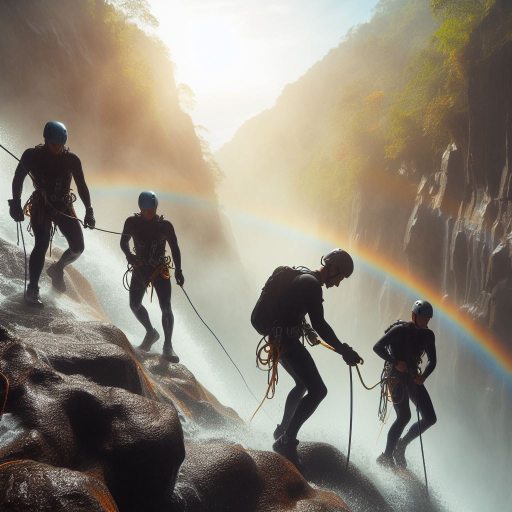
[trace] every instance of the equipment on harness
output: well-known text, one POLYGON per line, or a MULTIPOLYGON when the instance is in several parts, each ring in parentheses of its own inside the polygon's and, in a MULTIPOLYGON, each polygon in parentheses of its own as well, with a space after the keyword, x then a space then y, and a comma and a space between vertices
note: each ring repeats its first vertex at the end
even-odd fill
POLYGON ((412 308, 412 313, 416 314, 417 315, 426 317, 431 318, 433 317, 433 308, 431 304, 427 301, 423 300, 416 300, 412 308))
POLYGON ((138 200, 138 205, 140 209, 157 209, 158 205, 158 199, 156 195, 153 191, 144 191, 140 193, 138 200))
MULTIPOLYGON (((381 395, 379 404, 378 415, 379 419, 384 423, 387 415, 387 405, 389 401, 395 404, 401 403, 405 395, 404 385, 396 371, 393 364, 385 360, 381 376, 381 395), (395 392, 400 385, 401 393, 397 399, 395 392)), ((414 324, 403 320, 397 320, 384 330, 385 335, 392 329, 398 326, 410 326, 410 329, 415 329, 414 324)), ((418 354, 414 362, 416 365, 416 371, 421 364, 421 358, 422 354, 418 354)), ((414 368, 409 367, 408 371, 410 372, 414 371, 414 368)), ((415 306, 417 302, 424 302, 422 301, 416 301, 415 306)))
POLYGON ((66 127, 62 122, 56 121, 50 121, 45 124, 43 132, 43 136, 46 142, 51 144, 55 144, 64 145, 67 141, 67 131, 66 127))
POLYGON ((284 294, 291 284, 294 279, 301 274, 310 272, 309 269, 285 266, 281 266, 276 268, 265 284, 258 300, 251 314, 251 323, 258 333, 263 336, 280 334, 282 333, 272 332, 273 329, 278 328, 281 314, 281 300, 284 294))
POLYGON ((23 209, 21 206, 21 200, 22 199, 18 198, 16 199, 12 199, 8 200, 9 208, 9 213, 12 219, 16 221, 16 222, 20 222, 24 221, 24 216, 23 209))
POLYGON ((322 256, 321 261, 322 266, 332 265, 337 267, 340 274, 342 274, 345 278, 350 276, 353 272, 354 268, 354 264, 352 259, 350 255, 345 251, 339 248, 330 251, 327 255, 322 256))

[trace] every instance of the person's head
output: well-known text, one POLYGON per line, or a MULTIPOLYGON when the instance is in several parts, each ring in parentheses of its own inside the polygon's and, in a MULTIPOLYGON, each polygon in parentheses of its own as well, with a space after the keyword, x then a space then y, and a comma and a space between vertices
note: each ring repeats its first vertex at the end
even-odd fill
POLYGON ((328 289, 333 286, 337 287, 344 278, 348 278, 353 273, 354 267, 353 261, 350 255, 344 250, 338 248, 331 251, 321 258, 322 267, 320 270, 320 274, 323 282, 328 289))
POLYGON ((413 323, 419 328, 426 329, 430 320, 433 316, 433 308, 431 304, 427 301, 419 299, 414 302, 411 313, 413 323))
POLYGON ((67 130, 65 126, 62 122, 56 121, 50 121, 45 124, 43 132, 43 136, 45 141, 45 145, 51 153, 56 154, 61 154, 64 150, 64 146, 67 141, 67 130))
POLYGON ((142 217, 146 220, 151 220, 155 217, 158 205, 158 199, 156 195, 153 191, 144 191, 140 193, 138 200, 138 205, 141 211, 142 217))

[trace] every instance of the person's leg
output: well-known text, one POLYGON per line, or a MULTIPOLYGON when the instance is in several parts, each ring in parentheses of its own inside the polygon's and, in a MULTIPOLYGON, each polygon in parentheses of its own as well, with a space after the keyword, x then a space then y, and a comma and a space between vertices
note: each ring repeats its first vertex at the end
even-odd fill
POLYGON ((392 395, 394 407, 396 414, 396 418, 394 422, 391 426, 388 433, 386 448, 384 453, 386 457, 391 458, 396 447, 398 441, 411 417, 411 414, 407 389, 405 382, 398 382, 395 387, 392 395))
MULTIPOLYGON (((286 400, 282 421, 277 427, 273 437, 276 439, 285 432, 289 425, 293 416, 295 413, 300 401, 304 396, 307 390, 305 385, 297 374, 293 368, 293 364, 288 362, 286 355, 282 355, 280 362, 282 366, 293 379, 295 383, 295 385, 289 393, 286 400)), ((291 340, 284 340, 283 343, 292 342, 291 340)))
POLYGON ((437 419, 430 396, 424 385, 410 384, 410 394, 412 402, 416 405, 421 418, 419 422, 417 421, 412 425, 401 441, 406 446, 413 440, 421 434, 422 434, 429 428, 436 423, 437 419))
POLYGON ((55 263, 55 267, 61 272, 64 268, 64 267, 75 261, 84 252, 84 239, 82 229, 78 219, 56 214, 54 217, 54 221, 58 228, 66 239, 69 247, 64 252, 59 260, 55 263))
POLYGON ((146 330, 146 334, 139 348, 146 351, 150 350, 151 346, 159 337, 158 332, 153 327, 149 318, 149 315, 146 309, 142 304, 142 302, 146 288, 147 282, 142 274, 135 269, 132 274, 129 290, 130 308, 139 322, 143 325, 146 330))
POLYGON ((50 235, 52 223, 50 219, 46 218, 47 219, 42 219, 38 222, 33 222, 31 226, 35 241, 35 244, 29 259, 29 286, 37 290, 41 273, 44 266, 45 257, 50 241, 50 235))
POLYGON ((400 467, 407 467, 407 462, 405 456, 405 451, 409 443, 414 439, 420 435, 420 428, 422 433, 436 422, 436 415, 429 395, 424 386, 411 382, 408 386, 408 391, 411 399, 416 406, 421 416, 421 420, 412 425, 406 435, 398 441, 394 453, 395 460, 400 467))
POLYGON ((174 323, 174 317, 171 305, 171 284, 170 279, 165 279, 159 276, 153 280, 153 285, 157 294, 162 314, 162 325, 165 338, 163 348, 163 357, 171 362, 179 362, 179 358, 172 348, 172 338, 174 323))
POLYGON ((293 340, 293 344, 285 347, 282 359, 282 365, 290 374, 294 380, 298 381, 306 388, 307 394, 300 399, 293 412, 286 428, 285 433, 290 439, 296 439, 298 432, 302 426, 314 412, 327 394, 327 389, 320 375, 312 357, 306 348, 301 344, 299 340, 293 340))

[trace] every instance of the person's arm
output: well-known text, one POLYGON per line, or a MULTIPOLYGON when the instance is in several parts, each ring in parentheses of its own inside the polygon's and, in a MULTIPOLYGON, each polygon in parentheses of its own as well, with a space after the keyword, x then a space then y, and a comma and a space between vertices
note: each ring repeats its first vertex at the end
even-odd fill
POLYGON ((129 242, 132 237, 131 225, 130 218, 125 221, 120 240, 120 246, 127 259, 130 264, 135 260, 135 255, 131 251, 129 244, 129 242))
POLYGON ((181 253, 179 248, 177 239, 174 228, 169 221, 168 228, 166 234, 166 238, 171 250, 172 257, 176 271, 181 270, 181 253))
POLYGON ((435 334, 431 331, 429 331, 429 336, 427 341, 425 345, 425 354, 427 355, 428 361, 427 365, 423 373, 418 377, 421 382, 417 382, 422 384, 430 375, 434 370, 436 366, 437 362, 435 342, 435 334))
MULTIPOLYGON (((323 341, 334 349, 334 351, 343 356, 348 365, 357 364, 362 361, 359 355, 347 344, 340 341, 324 317, 324 310, 322 302, 322 297, 321 286, 311 280, 308 284, 309 307, 307 312, 313 328, 323 341)), ((308 276, 304 279, 315 279, 308 276)))
POLYGON ((83 203, 86 208, 91 208, 91 204, 90 193, 85 180, 83 171, 80 159, 75 155, 71 156, 73 157, 72 173, 77 189, 79 196, 83 203))
POLYGON ((12 183, 12 196, 13 200, 21 202, 21 197, 23 186, 24 181, 26 177, 29 173, 30 167, 30 155, 32 151, 31 149, 27 149, 23 154, 17 166, 12 183))
POLYGON ((386 361, 394 365, 396 361, 392 354, 390 350, 391 345, 397 333, 393 332, 396 328, 389 331, 377 341, 372 350, 380 357, 386 361))

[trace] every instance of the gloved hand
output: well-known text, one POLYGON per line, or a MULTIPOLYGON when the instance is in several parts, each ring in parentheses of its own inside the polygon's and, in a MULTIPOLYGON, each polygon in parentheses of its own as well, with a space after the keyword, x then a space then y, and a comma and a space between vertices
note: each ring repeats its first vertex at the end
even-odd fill
POLYGON ((18 197, 18 199, 12 199, 8 200, 9 207, 9 211, 11 218, 17 222, 21 222, 24 221, 24 215, 23 210, 21 206, 21 201, 18 197))
POLYGON ((358 355, 356 351, 351 348, 348 344, 343 344, 343 351, 341 354, 345 362, 350 366, 354 366, 358 364, 362 363, 362 358, 358 355))
POLYGON ((132 253, 129 253, 126 257, 128 264, 133 266, 137 266, 138 264, 138 259, 136 255, 132 253))
POLYGON ((185 280, 181 269, 176 269, 175 272, 175 277, 176 281, 179 286, 183 286, 185 280))
POLYGON ((86 209, 86 213, 84 219, 84 226, 85 228, 89 227, 90 229, 94 229, 95 225, 95 221, 93 209, 92 207, 87 207, 86 209))

